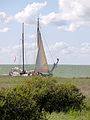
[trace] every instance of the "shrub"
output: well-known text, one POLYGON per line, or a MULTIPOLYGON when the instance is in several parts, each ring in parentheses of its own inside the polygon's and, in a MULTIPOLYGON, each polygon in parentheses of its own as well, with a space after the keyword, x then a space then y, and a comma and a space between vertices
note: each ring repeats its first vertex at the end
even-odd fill
POLYGON ((58 112, 62 111, 66 112, 71 109, 77 110, 81 110, 84 106, 84 101, 85 97, 75 85, 69 84, 58 84, 55 79, 49 78, 45 78, 39 77, 41 78, 34 78, 34 80, 28 81, 27 80, 27 84, 32 90, 32 98, 36 101, 37 105, 39 105, 41 112, 42 110, 43 109, 51 113, 52 112, 58 112))
POLYGON ((31 92, 27 90, 29 89, 25 89, 27 88, 23 86, 24 87, 17 87, 11 90, 6 91, 2 91, 0 94, 0 120, 45 120, 44 114, 40 110, 35 101, 29 96, 28 92, 31 92))
POLYGON ((23 85, 20 86, 20 85, 12 89, 0 91, 0 119, 3 120, 46 120, 45 113, 42 111, 50 112, 50 113, 54 112, 58 112, 62 111, 66 112, 71 109, 79 110, 83 109, 85 96, 83 96, 79 89, 75 86, 70 84, 58 84, 54 78, 40 77, 34 77, 30 78, 26 78, 23 84, 23 85))

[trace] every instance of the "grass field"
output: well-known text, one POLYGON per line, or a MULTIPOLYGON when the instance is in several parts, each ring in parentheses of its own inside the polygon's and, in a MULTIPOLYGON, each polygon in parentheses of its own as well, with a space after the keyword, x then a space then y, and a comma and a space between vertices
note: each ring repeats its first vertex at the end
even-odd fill
POLYGON ((71 111, 71 112, 64 114, 66 113, 61 112, 57 114, 58 113, 52 113, 51 115, 47 115, 48 120, 90 120, 90 111, 85 111, 79 112, 71 111))
MULTIPOLYGON (((65 114, 66 113, 60 112, 62 113, 57 113, 47 114, 47 116, 48 120, 90 120, 90 78, 52 78, 55 79, 60 83, 71 83, 77 86, 86 97, 86 104, 87 108, 81 112, 71 111, 65 114)), ((4 88, 8 88, 15 87, 17 85, 23 84, 24 83, 23 81, 28 78, 26 77, 16 77, 4 76, 0 76, 0 89, 4 88)))

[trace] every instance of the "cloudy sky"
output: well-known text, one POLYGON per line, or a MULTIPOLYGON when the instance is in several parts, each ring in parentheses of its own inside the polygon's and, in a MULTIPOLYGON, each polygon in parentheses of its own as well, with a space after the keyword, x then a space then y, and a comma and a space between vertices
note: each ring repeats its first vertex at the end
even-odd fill
POLYGON ((21 63, 21 42, 22 22, 26 23, 25 24, 25 57, 26 55, 25 60, 27 64, 33 64, 35 63, 36 53, 36 31, 37 19, 39 16, 40 20, 40 28, 42 33, 45 50, 48 62, 51 63, 55 62, 57 56, 60 60, 59 64, 89 64, 90 66, 90 0, 0 0, 0 64, 17 64, 21 63))

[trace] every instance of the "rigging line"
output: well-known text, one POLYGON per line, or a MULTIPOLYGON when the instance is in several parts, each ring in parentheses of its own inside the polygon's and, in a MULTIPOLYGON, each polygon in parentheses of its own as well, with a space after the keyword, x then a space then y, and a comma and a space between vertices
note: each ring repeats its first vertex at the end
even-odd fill
MULTIPOLYGON (((34 70, 36 65, 35 66, 36 62, 37 54, 37 19, 36 21, 36 30, 34 40, 35 38, 35 49, 34 53, 35 51, 34 58, 34 70)), ((36 18, 39 18, 39 14, 38 17, 36 18)))
POLYGON ((34 44, 33 48, 34 46, 34 50, 32 50, 31 54, 32 52, 31 57, 33 54, 33 59, 34 59, 32 64, 34 64, 33 69, 35 69, 36 60, 37 54, 37 39, 36 35, 38 34, 34 33, 34 38, 33 39, 35 40, 34 44))
MULTIPOLYGON (((35 51, 34 58, 34 64, 36 62, 37 52, 37 37, 33 38, 35 39, 35 50, 34 53, 35 51)), ((34 65, 34 67, 35 67, 35 66, 34 65)))
MULTIPOLYGON (((46 44, 48 50, 53 62, 55 63, 55 62, 51 53, 47 42, 43 34, 43 32, 41 32, 43 38, 46 44)), ((40 28, 41 30, 41 27, 40 28)))
POLYGON ((21 38, 19 41, 19 66, 21 69, 21 38))
MULTIPOLYGON (((25 59, 26 65, 28 63, 27 60, 27 52, 26 48, 27 49, 25 44, 25 50, 24 48, 25 54, 25 59)), ((26 40, 25 39, 25 41, 26 41, 26 40)))

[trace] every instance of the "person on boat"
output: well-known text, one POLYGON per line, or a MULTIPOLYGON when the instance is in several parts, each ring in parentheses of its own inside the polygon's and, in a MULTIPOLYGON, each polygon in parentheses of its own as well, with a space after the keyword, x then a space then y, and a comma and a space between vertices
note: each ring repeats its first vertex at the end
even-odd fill
POLYGON ((39 72, 31 71, 33 72, 30 72, 29 71, 28 76, 39 76, 39 72))

